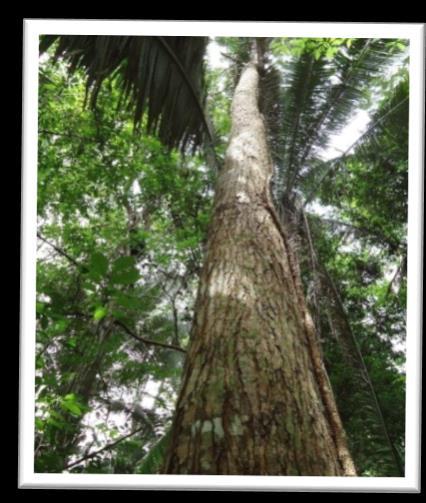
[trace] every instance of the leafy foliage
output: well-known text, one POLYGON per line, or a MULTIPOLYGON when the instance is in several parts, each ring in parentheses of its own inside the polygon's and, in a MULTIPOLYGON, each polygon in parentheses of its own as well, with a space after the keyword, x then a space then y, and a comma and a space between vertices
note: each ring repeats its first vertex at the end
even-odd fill
MULTIPOLYGON (((183 159, 175 152, 166 151, 153 136, 140 137, 134 136, 130 112, 124 110, 116 112, 121 90, 112 82, 98 93, 96 112, 84 109, 85 88, 83 76, 77 71, 70 80, 62 63, 49 60, 41 68, 40 82, 38 227, 39 247, 37 274, 37 348, 36 471, 60 471, 83 450, 107 441, 116 429, 125 428, 123 413, 134 417, 134 408, 148 399, 142 392, 144 385, 153 390, 159 381, 164 383, 163 396, 174 395, 183 356, 172 348, 186 345, 195 281, 191 276, 199 266, 201 247, 208 221, 210 176, 199 158, 183 159), (130 410, 113 410, 111 403, 124 394, 130 410), (115 415, 115 421, 106 419, 115 415)), ((170 420, 170 402, 165 403, 160 396, 159 416, 155 413, 150 427, 125 443, 136 442, 141 452, 170 420)), ((86 461, 88 471, 104 470, 97 460, 86 461)))

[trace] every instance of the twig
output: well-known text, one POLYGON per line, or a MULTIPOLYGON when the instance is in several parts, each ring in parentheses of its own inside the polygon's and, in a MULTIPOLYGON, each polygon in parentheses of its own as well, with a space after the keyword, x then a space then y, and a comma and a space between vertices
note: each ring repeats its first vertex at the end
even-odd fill
POLYGON ((71 263, 77 267, 81 267, 81 264, 72 257, 66 252, 62 249, 57 246, 46 239, 38 232, 37 233, 37 237, 42 241, 47 244, 51 247, 59 254, 68 259, 71 263))
POLYGON ((400 277, 403 276, 403 271, 406 266, 406 262, 407 258, 406 256, 403 256, 400 263, 395 272, 392 278, 389 283, 386 294, 386 298, 389 297, 392 292, 392 289, 393 285, 398 278, 402 278, 400 277))
POLYGON ((138 433, 144 429, 144 426, 143 426, 126 435, 121 437, 115 441, 110 443, 106 445, 102 448, 98 450, 88 454, 73 462, 69 463, 65 465, 65 469, 69 469, 71 467, 81 463, 86 460, 94 457, 106 450, 110 449, 115 446, 119 443, 128 438, 138 433))
MULTIPOLYGON (((129 335, 136 340, 145 344, 149 345, 158 346, 164 348, 178 351, 184 353, 187 351, 180 346, 163 343, 142 337, 133 332, 130 328, 121 321, 114 318, 113 323, 121 328, 129 335)), ((67 315, 72 316, 76 316, 82 318, 90 318, 92 317, 84 313, 77 311, 69 312, 68 311, 67 315)))
POLYGON ((144 338, 139 336, 132 331, 129 327, 119 320, 114 320, 114 323, 119 326, 129 335, 136 340, 145 344, 157 346, 168 349, 170 349, 184 353, 186 353, 186 350, 179 346, 170 344, 163 343, 144 338))
POLYGON ((226 53, 222 52, 220 52, 220 55, 225 58, 228 59, 234 63, 238 65, 242 63, 236 58, 226 53))
POLYGON ((174 329, 174 343, 178 345, 179 339, 179 325, 178 312, 177 310, 175 300, 176 302, 176 296, 175 296, 172 302, 173 321, 174 329))

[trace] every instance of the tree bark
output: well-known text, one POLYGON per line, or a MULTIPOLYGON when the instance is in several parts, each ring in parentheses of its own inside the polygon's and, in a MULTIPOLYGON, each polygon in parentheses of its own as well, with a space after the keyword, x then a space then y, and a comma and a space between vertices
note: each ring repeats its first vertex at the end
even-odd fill
POLYGON ((218 177, 213 215, 195 309, 195 315, 180 394, 178 398, 165 470, 171 474, 310 475, 356 475, 324 366, 312 321, 306 308, 295 254, 273 207, 269 191, 272 166, 268 150, 264 123, 258 108, 258 69, 252 61, 243 71, 233 99, 231 137, 224 166, 218 177))

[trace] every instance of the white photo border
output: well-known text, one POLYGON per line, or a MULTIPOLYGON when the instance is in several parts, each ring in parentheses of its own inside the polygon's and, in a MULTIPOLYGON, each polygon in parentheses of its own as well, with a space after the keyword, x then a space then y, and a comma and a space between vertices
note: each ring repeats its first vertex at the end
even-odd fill
POLYGON ((21 280, 19 438, 18 488, 33 488, 199 490, 293 491, 314 492, 326 491, 349 492, 420 492, 420 463, 421 357, 422 287, 424 131, 424 24, 376 23, 260 22, 164 21, 56 19, 24 19, 23 69, 22 184, 21 233, 21 280), (314 477, 166 475, 72 474, 34 473, 35 339, 37 163, 38 77, 38 56, 39 36, 44 34, 161 35, 208 36, 329 37, 331 32, 334 37, 403 38, 409 40, 410 62, 408 233, 408 265, 406 366, 407 370, 406 393, 406 446, 405 477, 314 477))

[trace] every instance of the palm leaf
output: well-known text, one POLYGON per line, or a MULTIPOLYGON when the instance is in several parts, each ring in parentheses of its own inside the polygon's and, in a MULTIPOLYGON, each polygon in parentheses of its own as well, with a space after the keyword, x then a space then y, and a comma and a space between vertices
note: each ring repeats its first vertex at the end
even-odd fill
POLYGON ((318 165, 321 151, 326 147, 331 136, 339 132, 348 122, 357 106, 362 102, 370 85, 383 71, 384 67, 392 62, 395 54, 386 48, 386 41, 379 39, 358 39, 349 49, 339 52, 331 62, 322 57, 316 59, 307 51, 281 64, 284 70, 282 86, 282 126, 279 135, 285 139, 281 144, 281 150, 275 157, 280 159, 275 182, 278 193, 290 195, 301 179, 307 176, 314 165, 318 165))
POLYGON ((146 37, 124 36, 108 36, 86 35, 82 36, 58 35, 50 35, 41 37, 40 52, 46 51, 56 41, 55 58, 63 58, 69 62, 69 72, 82 68, 87 76, 87 92, 91 106, 95 106, 99 91, 106 78, 115 77, 119 79, 123 92, 123 101, 134 108, 135 124, 139 126, 146 112, 146 129, 148 133, 156 134, 164 144, 170 148, 178 147, 183 151, 189 148, 194 149, 202 143, 206 135, 212 142, 212 134, 204 113, 204 99, 203 60, 207 41, 206 37, 172 37, 150 36, 146 37))
POLYGON ((338 132, 346 125, 352 113, 364 96, 370 82, 383 72, 384 65, 391 62, 394 56, 392 52, 386 51, 386 41, 379 39, 358 39, 346 53, 342 52, 338 53, 332 65, 334 76, 336 80, 334 84, 329 85, 325 91, 325 99, 319 108, 317 117, 311 122, 304 139, 305 146, 300 155, 299 160, 300 167, 303 167, 316 147, 325 147, 331 134, 338 132))
POLYGON ((322 184, 329 176, 345 166, 345 162, 351 157, 361 159, 372 165, 386 162, 389 153, 378 147, 383 136, 388 135, 398 136, 398 138, 405 138, 405 144, 400 146, 400 139, 398 144, 400 148, 405 147, 408 153, 408 114, 409 108, 408 79, 403 79, 393 91, 392 95, 387 99, 371 119, 370 125, 346 150, 341 156, 326 162, 318 161, 312 164, 311 170, 304 176, 300 177, 299 182, 309 187, 314 187, 306 194, 304 206, 308 205, 317 194, 322 184), (406 134, 401 134, 402 129, 406 130, 406 134))

